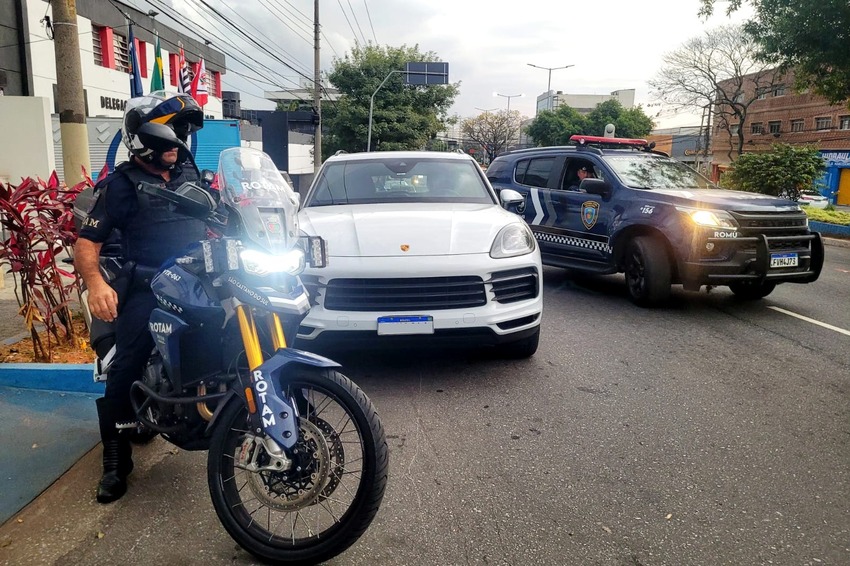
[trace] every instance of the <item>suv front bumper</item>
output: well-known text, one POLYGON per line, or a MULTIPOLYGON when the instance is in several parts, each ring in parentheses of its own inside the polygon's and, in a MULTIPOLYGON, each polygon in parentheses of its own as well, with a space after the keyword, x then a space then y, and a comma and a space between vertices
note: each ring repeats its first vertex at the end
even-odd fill
POLYGON ((707 238, 704 242, 724 246, 730 251, 722 260, 709 257, 692 258, 684 262, 680 269, 682 283, 687 287, 698 287, 702 285, 726 285, 730 283, 742 281, 769 281, 777 283, 789 282, 794 283, 810 283, 818 279, 824 263, 824 245, 819 233, 813 232, 809 234, 789 236, 770 236, 762 235, 733 238, 707 238), (798 265, 793 267, 770 267, 771 254, 794 252, 798 258, 798 265), (806 248, 787 248, 778 246, 785 242, 806 242, 810 242, 806 248))

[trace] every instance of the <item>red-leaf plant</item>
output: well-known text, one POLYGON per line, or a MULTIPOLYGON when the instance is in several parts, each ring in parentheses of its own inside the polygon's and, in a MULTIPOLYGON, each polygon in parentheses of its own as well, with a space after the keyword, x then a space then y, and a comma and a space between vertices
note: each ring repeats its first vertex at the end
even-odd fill
POLYGON ((9 271, 15 274, 15 295, 27 328, 32 338, 35 361, 53 362, 53 347, 61 342, 76 344, 70 299, 74 294, 79 301, 81 289, 79 281, 72 269, 60 267, 61 256, 71 257, 71 250, 76 240, 76 232, 73 216, 73 204, 78 194, 93 183, 85 174, 85 180, 70 188, 60 182, 55 171, 48 180, 26 178, 17 186, 0 184, 0 220, 7 236, 0 244, 0 265, 9 265, 9 271), (42 341, 37 323, 41 323, 46 330, 47 344, 42 341))

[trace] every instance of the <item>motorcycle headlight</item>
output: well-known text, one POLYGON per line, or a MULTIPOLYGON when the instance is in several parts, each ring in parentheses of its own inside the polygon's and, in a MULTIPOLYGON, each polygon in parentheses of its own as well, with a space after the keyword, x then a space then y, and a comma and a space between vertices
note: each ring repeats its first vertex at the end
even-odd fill
POLYGON ((682 207, 677 207, 678 210, 688 216, 692 222, 699 226, 717 228, 737 229, 738 225, 732 216, 728 212, 720 210, 697 209, 682 207))
POLYGON ((291 275, 296 275, 302 272, 305 267, 305 253, 300 249, 293 249, 282 255, 275 255, 269 254, 253 249, 245 249, 240 252, 240 258, 244 271, 252 275, 263 276, 271 274, 285 273, 291 275))
POLYGON ((496 259, 512 257, 528 254, 534 251, 536 244, 532 232, 525 224, 517 223, 513 223, 503 228, 496 237, 491 247, 490 256, 496 259))

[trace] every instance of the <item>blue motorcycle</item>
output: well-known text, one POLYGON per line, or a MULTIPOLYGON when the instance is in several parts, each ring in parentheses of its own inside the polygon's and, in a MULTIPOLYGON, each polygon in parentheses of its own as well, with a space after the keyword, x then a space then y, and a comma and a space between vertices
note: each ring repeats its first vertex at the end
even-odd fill
MULTIPOLYGON (((298 197, 266 154, 249 148, 230 148, 221 153, 217 177, 220 203, 200 186, 186 183, 174 192, 143 183, 138 190, 167 199, 185 213, 206 220, 216 235, 189 247, 183 255, 164 263, 150 282, 158 304, 148 324, 156 344, 142 379, 132 385, 131 396, 141 427, 186 450, 208 450, 207 477, 213 505, 223 526, 241 547, 265 561, 280 564, 316 564, 342 553, 364 533, 380 507, 388 476, 388 449, 382 424, 370 399, 330 359, 288 347, 284 328, 309 310, 308 294, 298 278, 307 261, 321 268, 326 258, 323 239, 300 237, 297 220, 298 197)), ((95 372, 107 373, 110 354, 100 349, 95 372)), ((120 264, 114 261, 115 275, 120 275, 120 264)), ((92 342, 98 341, 93 327, 92 342)))

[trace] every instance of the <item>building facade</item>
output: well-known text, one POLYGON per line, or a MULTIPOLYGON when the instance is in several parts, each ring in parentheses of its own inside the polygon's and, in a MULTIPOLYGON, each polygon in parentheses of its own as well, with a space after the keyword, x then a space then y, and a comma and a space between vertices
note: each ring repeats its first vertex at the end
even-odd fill
MULTIPOLYGON (((128 5, 99 0, 76 0, 81 67, 87 117, 109 117, 122 116, 125 103, 130 96, 129 75, 128 22, 125 13, 135 22, 134 32, 144 93, 149 92, 154 61, 155 41, 159 36, 166 90, 177 91, 179 45, 183 46, 186 59, 191 67, 203 57, 207 71, 209 99, 203 110, 209 118, 222 118, 221 81, 226 69, 224 55, 205 44, 163 25, 150 16, 128 5)), ((0 0, 0 66, 0 87, 5 95, 45 97, 50 100, 50 107, 56 112, 56 70, 54 46, 52 39, 52 8, 47 0, 0 0)))
POLYGON ((620 102, 624 108, 629 109, 633 108, 635 103, 635 89, 625 89, 612 92, 608 95, 580 94, 566 94, 561 91, 549 91, 538 96, 536 100, 537 104, 536 109, 536 114, 543 110, 554 110, 563 105, 570 106, 583 115, 589 114, 599 104, 611 100, 616 100, 620 102))
MULTIPOLYGON (((771 86, 757 91, 753 80, 744 80, 745 98, 756 97, 748 109, 745 122, 716 120, 712 133, 712 176, 716 181, 731 164, 737 155, 739 130, 743 132, 745 153, 769 151, 774 143, 817 146, 824 157, 827 169, 823 177, 815 183, 815 188, 835 204, 850 205, 850 109, 847 104, 831 105, 822 97, 808 91, 798 92, 794 89, 794 75, 788 72, 771 86)), ((729 115, 722 107, 715 107, 716 115, 729 115)))

